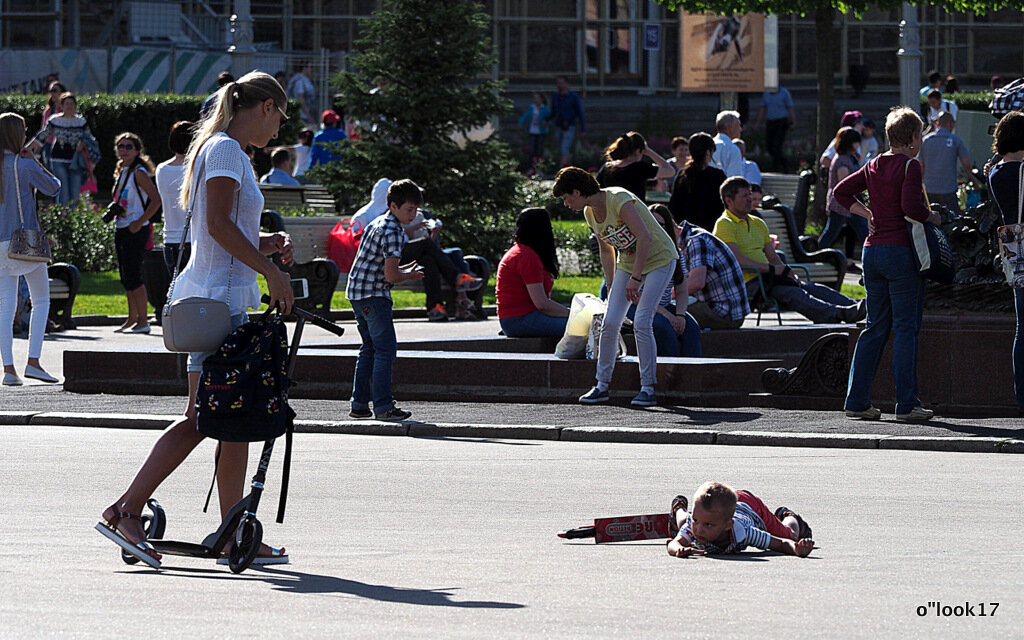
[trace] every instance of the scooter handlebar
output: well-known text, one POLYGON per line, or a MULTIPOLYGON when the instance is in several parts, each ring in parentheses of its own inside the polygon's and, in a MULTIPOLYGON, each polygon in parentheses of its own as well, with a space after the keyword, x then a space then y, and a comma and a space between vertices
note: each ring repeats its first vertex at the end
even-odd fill
MULTIPOLYGON (((292 306, 292 312, 315 325, 328 331, 339 337, 344 334, 344 328, 321 316, 296 306, 292 306)), ((269 305, 271 301, 270 295, 264 294, 261 298, 262 302, 269 305)))

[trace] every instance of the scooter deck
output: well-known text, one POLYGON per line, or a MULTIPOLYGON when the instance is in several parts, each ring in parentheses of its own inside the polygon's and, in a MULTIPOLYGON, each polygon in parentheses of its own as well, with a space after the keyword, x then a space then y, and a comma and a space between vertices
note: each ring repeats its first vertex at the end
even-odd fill
POLYGON ((595 518, 593 527, 585 527, 559 532, 559 537, 571 539, 594 537, 597 544, 604 543, 666 538, 671 537, 669 533, 670 514, 650 514, 607 518, 595 518))
POLYGON ((180 541, 152 539, 148 540, 159 553, 167 555, 216 559, 221 557, 221 552, 199 544, 180 541))

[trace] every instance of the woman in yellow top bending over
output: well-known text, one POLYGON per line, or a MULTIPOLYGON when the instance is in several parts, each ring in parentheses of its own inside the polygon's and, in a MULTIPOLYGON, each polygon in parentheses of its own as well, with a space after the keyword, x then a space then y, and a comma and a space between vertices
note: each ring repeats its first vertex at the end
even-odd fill
POLYGON ((608 390, 617 354, 619 332, 628 308, 632 302, 637 307, 634 324, 642 388, 630 403, 634 406, 653 406, 657 404, 654 388, 656 381, 656 346, 652 326, 653 317, 674 270, 678 255, 675 244, 651 215, 646 205, 625 189, 617 187, 600 188, 598 183, 588 172, 576 167, 565 167, 557 174, 553 188, 554 196, 562 199, 566 206, 575 211, 582 211, 588 224, 599 239, 601 261, 608 290, 607 308, 601 334, 595 386, 580 398, 581 403, 594 404, 609 401, 608 390))

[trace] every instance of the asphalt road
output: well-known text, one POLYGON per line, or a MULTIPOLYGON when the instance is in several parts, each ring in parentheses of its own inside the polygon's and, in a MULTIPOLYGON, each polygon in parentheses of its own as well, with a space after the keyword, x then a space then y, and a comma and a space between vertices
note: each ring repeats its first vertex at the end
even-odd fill
MULTIPOLYGON (((728 447, 373 437, 304 434, 297 439, 287 521, 274 524, 281 455, 273 464, 261 515, 268 542, 289 547, 292 565, 235 575, 206 561, 170 558, 161 572, 120 563, 115 546, 92 529, 101 511, 120 493, 157 436, 145 431, 5 425, 0 560, 0 635, 11 637, 381 637, 650 637, 1017 638, 1024 596, 1024 552, 1016 541, 1020 526, 1018 457, 997 454, 728 447), (757 492, 772 508, 783 503, 801 512, 814 529, 819 547, 808 559, 748 552, 735 559, 670 558, 659 541, 613 545, 561 540, 554 533, 597 517, 664 511, 675 493, 688 493, 708 478, 757 492), (975 617, 944 617, 927 608, 930 601, 950 606, 972 603, 975 617), (1000 603, 994 615, 979 617, 981 603, 1000 603)), ((217 516, 199 513, 212 470, 212 444, 206 442, 156 493, 169 514, 168 536, 197 541, 217 526, 217 516)))

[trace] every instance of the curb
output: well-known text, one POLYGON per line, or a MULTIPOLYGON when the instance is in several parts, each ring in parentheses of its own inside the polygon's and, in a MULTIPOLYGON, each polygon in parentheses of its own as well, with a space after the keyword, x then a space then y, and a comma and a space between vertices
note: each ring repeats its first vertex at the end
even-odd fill
MULTIPOLYGON (((753 446, 938 451, 943 452, 1024 454, 1024 439, 955 436, 943 437, 871 434, 811 433, 737 431, 722 432, 696 429, 663 429, 616 427, 561 427, 557 426, 448 423, 391 422, 371 420, 326 421, 322 420, 296 420, 295 428, 296 433, 325 433, 350 435, 531 440, 652 444, 685 444, 739 446, 753 446)), ((164 429, 181 416, 175 415, 0 411, 0 425, 20 426, 24 425, 137 429, 164 429)))

